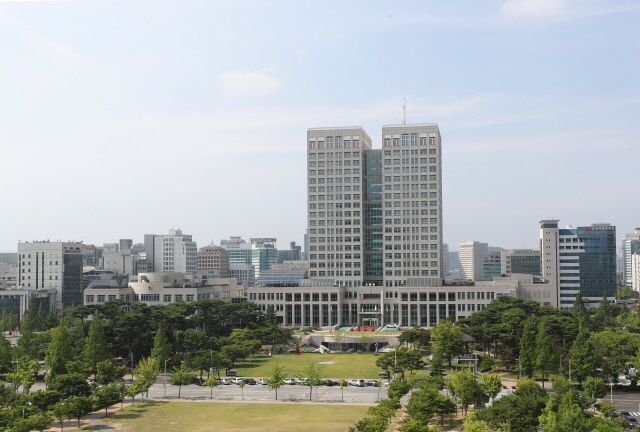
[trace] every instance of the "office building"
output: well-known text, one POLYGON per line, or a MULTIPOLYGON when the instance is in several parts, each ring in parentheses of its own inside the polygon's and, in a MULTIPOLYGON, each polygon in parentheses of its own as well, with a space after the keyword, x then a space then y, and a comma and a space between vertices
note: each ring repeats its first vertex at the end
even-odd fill
POLYGON ((302 260, 302 254, 300 246, 296 246, 296 242, 290 242, 290 250, 278 250, 277 255, 277 264, 281 264, 285 261, 293 261, 302 260))
POLYGON ((308 241, 308 231, 307 229, 307 233, 304 234, 304 248, 303 255, 302 259, 306 261, 307 259, 308 261, 309 242, 308 241))
POLYGON ((161 235, 149 234, 145 235, 145 242, 146 262, 153 272, 163 272, 167 273, 182 272, 196 273, 197 269, 197 245, 190 235, 183 234, 179 228, 170 230, 168 235, 161 235))
POLYGON ((229 267, 230 263, 229 259, 229 255, 225 249, 213 244, 202 248, 198 251, 197 258, 197 270, 218 270, 219 278, 229 278, 229 267))
POLYGON ((541 257, 540 250, 536 249, 511 249, 513 250, 501 251, 501 273, 508 276, 513 273, 520 274, 527 274, 541 276, 541 257))
POLYGON ((83 244, 83 265, 86 267, 102 268, 103 260, 102 262, 103 254, 103 247, 96 246, 91 244, 83 244))
POLYGON ((442 247, 443 247, 441 255, 442 255, 443 278, 449 277, 448 276, 450 272, 449 265, 449 248, 448 244, 443 244, 442 247))
POLYGON ((607 223, 600 223, 585 227, 572 228, 568 225, 564 230, 558 227, 558 220, 541 220, 540 242, 542 257, 542 276, 552 284, 555 297, 556 306, 564 310, 571 310, 577 294, 580 293, 583 298, 592 303, 601 301, 604 295, 611 301, 615 301, 616 288, 616 244, 615 227, 607 223))
POLYGON ((277 238, 250 238, 248 243, 239 237, 230 237, 230 240, 221 240, 221 246, 226 249, 229 256, 229 261, 230 265, 234 264, 241 265, 253 265, 255 273, 255 277, 259 277, 261 271, 270 269, 272 265, 277 263, 278 255, 278 251, 275 246, 277 238))
POLYGON ((500 277, 502 273, 501 268, 501 252, 488 252, 483 261, 483 277, 485 281, 493 280, 494 277, 500 277))
POLYGON ((623 269, 623 279, 624 285, 629 287, 632 285, 631 276, 632 267, 631 258, 634 253, 640 253, 640 226, 631 233, 623 234, 622 237, 623 269))
POLYGON ((32 242, 22 242, 18 244, 18 285, 28 289, 52 289, 56 291, 54 310, 60 313, 68 306, 82 304, 82 290, 83 265, 82 242, 63 242, 36 241, 32 242))
POLYGON ((484 280, 483 267, 484 258, 488 255, 488 244, 477 241, 467 241, 469 242, 459 244, 458 250, 459 260, 459 277, 464 280, 472 280, 470 281, 484 280))
POLYGON ((0 263, 3 264, 13 264, 17 265, 18 261, 18 253, 9 252, 7 253, 0 253, 0 263))
POLYGON ((634 253, 631 257, 631 285, 632 289, 636 291, 640 291, 640 252, 634 253))
POLYGON ((255 286, 256 278, 256 274, 255 267, 251 264, 229 264, 229 271, 230 277, 236 279, 238 283, 243 284, 246 288, 250 287, 255 286))

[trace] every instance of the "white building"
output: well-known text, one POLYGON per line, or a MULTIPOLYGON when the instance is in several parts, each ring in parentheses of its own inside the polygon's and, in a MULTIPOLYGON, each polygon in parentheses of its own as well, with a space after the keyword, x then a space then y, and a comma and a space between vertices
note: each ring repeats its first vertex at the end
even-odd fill
POLYGON ((541 275, 541 254, 539 249, 512 249, 505 251, 501 251, 501 273, 508 276, 514 273, 522 274, 541 275))
POLYGON ((488 244, 477 241, 467 241, 469 242, 459 244, 458 252, 460 265, 459 268, 459 277, 465 280, 472 280, 477 281, 484 280, 483 267, 484 258, 488 255, 488 244))
POLYGON ((145 235, 145 246, 147 266, 151 265, 150 270, 154 272, 185 272, 196 273, 197 269, 197 244, 193 240, 191 235, 183 234, 180 229, 171 229, 168 235, 157 235, 151 234, 145 235))
POLYGON ((83 258, 81 242, 63 242, 36 241, 32 242, 22 242, 18 244, 18 285, 28 289, 56 289, 55 309, 59 312, 63 312, 64 308, 82 303, 82 294, 83 258))
POLYGON ((634 253, 631 258, 631 285, 632 289, 636 291, 640 291, 640 253, 634 253))
POLYGON ((632 283, 631 274, 632 269, 631 258, 634 253, 640 253, 640 226, 631 233, 623 234, 622 237, 623 269, 623 281, 625 285, 631 287, 632 283))

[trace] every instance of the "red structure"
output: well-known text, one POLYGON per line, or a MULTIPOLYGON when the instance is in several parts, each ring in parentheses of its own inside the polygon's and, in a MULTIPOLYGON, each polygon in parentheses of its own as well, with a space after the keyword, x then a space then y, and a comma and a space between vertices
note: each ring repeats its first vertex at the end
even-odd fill
POLYGON ((295 354, 300 354, 299 344, 297 342, 296 345, 295 354))

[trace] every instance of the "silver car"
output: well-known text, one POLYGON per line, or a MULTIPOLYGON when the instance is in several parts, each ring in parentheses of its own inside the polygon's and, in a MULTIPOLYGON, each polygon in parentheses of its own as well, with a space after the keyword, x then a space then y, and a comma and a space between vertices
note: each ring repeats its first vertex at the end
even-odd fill
POLYGON ((259 379, 258 381, 257 379, 257 384, 262 385, 268 385, 268 383, 266 379, 259 379))

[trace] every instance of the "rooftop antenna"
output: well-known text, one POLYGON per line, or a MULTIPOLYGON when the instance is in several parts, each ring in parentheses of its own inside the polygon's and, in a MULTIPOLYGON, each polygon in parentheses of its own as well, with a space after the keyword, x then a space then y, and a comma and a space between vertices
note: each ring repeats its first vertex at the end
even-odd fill
POLYGON ((401 110, 401 124, 406 124, 406 100, 403 96, 403 102, 401 110))

